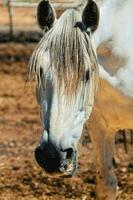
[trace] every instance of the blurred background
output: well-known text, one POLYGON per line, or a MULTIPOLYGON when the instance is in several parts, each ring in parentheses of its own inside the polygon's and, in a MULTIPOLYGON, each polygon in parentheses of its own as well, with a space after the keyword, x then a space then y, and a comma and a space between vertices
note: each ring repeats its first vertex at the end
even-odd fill
MULTIPOLYGON (((42 31, 38 28, 36 20, 36 8, 39 1, 33 0, 0 0, 0 200, 51 200, 62 199, 86 200, 95 199, 95 172, 93 148, 85 126, 83 136, 79 145, 79 168, 76 176, 70 179, 52 178, 48 177, 36 163, 34 156, 34 149, 39 140, 41 131, 40 112, 35 97, 35 81, 27 82, 27 68, 29 59, 37 43, 42 36, 42 31)), ((128 128, 125 123, 125 129, 120 129, 116 135, 115 158, 116 162, 115 171, 118 178, 118 183, 119 189, 118 196, 118 200, 131 200, 133 196, 133 156, 132 152, 133 134, 133 130, 128 128), (126 132, 126 144, 124 147, 125 136, 126 132)), ((104 95, 101 97, 103 101, 99 109, 104 109, 104 104, 111 106, 117 116, 113 121, 113 125, 117 124, 121 124, 121 117, 123 116, 128 119, 133 113, 133 103, 132 99, 124 95, 110 85, 105 80, 101 80, 100 85, 102 85, 104 95)), ((98 46, 98 53, 99 59, 108 71, 113 74, 118 70, 121 65, 122 60, 112 52, 109 39, 98 46)), ((68 0, 54 0, 51 1, 56 9, 58 17, 67 8, 71 7, 76 1, 68 0)), ((96 1, 101 5, 104 1, 96 1)))

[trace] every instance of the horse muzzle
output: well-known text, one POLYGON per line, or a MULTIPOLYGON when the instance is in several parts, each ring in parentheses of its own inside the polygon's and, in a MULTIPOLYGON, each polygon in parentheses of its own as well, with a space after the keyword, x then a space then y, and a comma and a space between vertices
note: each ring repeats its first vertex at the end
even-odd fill
POLYGON ((65 150, 60 150, 51 143, 45 143, 43 142, 36 147, 35 152, 35 157, 38 164, 49 174, 53 176, 54 176, 71 177, 75 174, 77 167, 77 151, 72 148, 69 148, 65 150))

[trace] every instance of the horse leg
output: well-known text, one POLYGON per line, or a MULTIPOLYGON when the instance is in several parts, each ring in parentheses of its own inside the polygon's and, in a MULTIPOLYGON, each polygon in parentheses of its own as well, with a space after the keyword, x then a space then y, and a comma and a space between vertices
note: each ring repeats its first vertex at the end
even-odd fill
POLYGON ((103 140, 105 141, 101 141, 102 145, 97 145, 97 142, 94 141, 93 143, 95 147, 96 161, 96 168, 97 166, 96 175, 96 193, 97 199, 102 200, 114 200, 116 197, 116 189, 117 183, 115 175, 113 169, 113 161, 112 146, 110 138, 106 138, 104 135, 102 139, 103 140))
MULTIPOLYGON (((105 129, 106 131, 108 130, 103 127, 102 128, 100 122, 99 125, 99 129, 94 131, 97 131, 95 132, 90 130, 89 128, 89 133, 93 144, 95 156, 96 168, 96 199, 101 200, 115 200, 116 198, 117 181, 114 172, 113 167, 114 147, 114 134, 106 134, 105 129)), ((93 127, 95 127, 96 121, 95 122, 95 123, 93 127)))

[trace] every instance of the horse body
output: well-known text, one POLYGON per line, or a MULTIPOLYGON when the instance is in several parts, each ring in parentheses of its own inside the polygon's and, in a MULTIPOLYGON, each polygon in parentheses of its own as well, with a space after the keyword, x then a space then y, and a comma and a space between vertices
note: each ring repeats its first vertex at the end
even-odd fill
POLYGON ((113 161, 114 157, 115 136, 117 131, 121 129, 125 129, 125 127, 132 130, 133 126, 133 122, 132 118, 133 114, 132 103, 132 99, 125 96, 111 86, 104 80, 100 80, 99 88, 96 95, 94 103, 92 112, 90 117, 86 124, 87 128, 93 144, 96 166, 96 191, 98 199, 116 199, 116 194, 117 180, 114 171, 113 161))
POLYGON ((101 115, 105 120, 104 119, 107 128, 115 134, 119 129, 125 129, 125 127, 128 129, 132 129, 133 127, 133 118, 132 120, 133 112, 133 108, 132 103, 133 105, 133 100, 122 94, 122 93, 115 89, 106 82, 107 81, 101 80, 100 82, 99 89, 97 93, 96 99, 97 107, 98 108, 100 107, 104 109, 98 112, 102 112, 101 115), (110 97, 111 95, 111 99, 110 97))

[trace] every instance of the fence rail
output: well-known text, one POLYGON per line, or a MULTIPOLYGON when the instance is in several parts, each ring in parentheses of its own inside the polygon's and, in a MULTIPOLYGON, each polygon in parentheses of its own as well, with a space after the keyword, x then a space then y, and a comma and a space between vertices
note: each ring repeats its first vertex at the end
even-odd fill
MULTIPOLYGON (((7 10, 9 18, 9 31, 10 39, 12 40, 14 36, 14 22, 13 9, 14 7, 19 8, 36 8, 38 4, 38 3, 22 2, 23 1, 18 2, 13 0, 0 0, 0 5, 8 7, 7 8, 7 10)), ((57 2, 58 1, 53 2, 52 4, 58 13, 59 16, 64 10, 65 10, 72 7, 77 5, 79 4, 79 0, 71 1, 73 0, 71 0, 67 2, 66 2, 62 0, 62 3, 61 1, 57 2), (77 2, 76 4, 75 1, 77 2)))
MULTIPOLYGON (((68 3, 66 2, 52 3, 52 4, 56 10, 64 10, 74 6, 78 5, 78 3, 74 3, 73 1, 68 3)), ((38 3, 33 3, 25 2, 21 2, 11 1, 10 3, 11 7, 17 7, 28 8, 32 8, 37 7, 38 3)), ((6 5, 6 2, 8 1, 2 1, 4 2, 0 2, 0 5, 6 5)))

